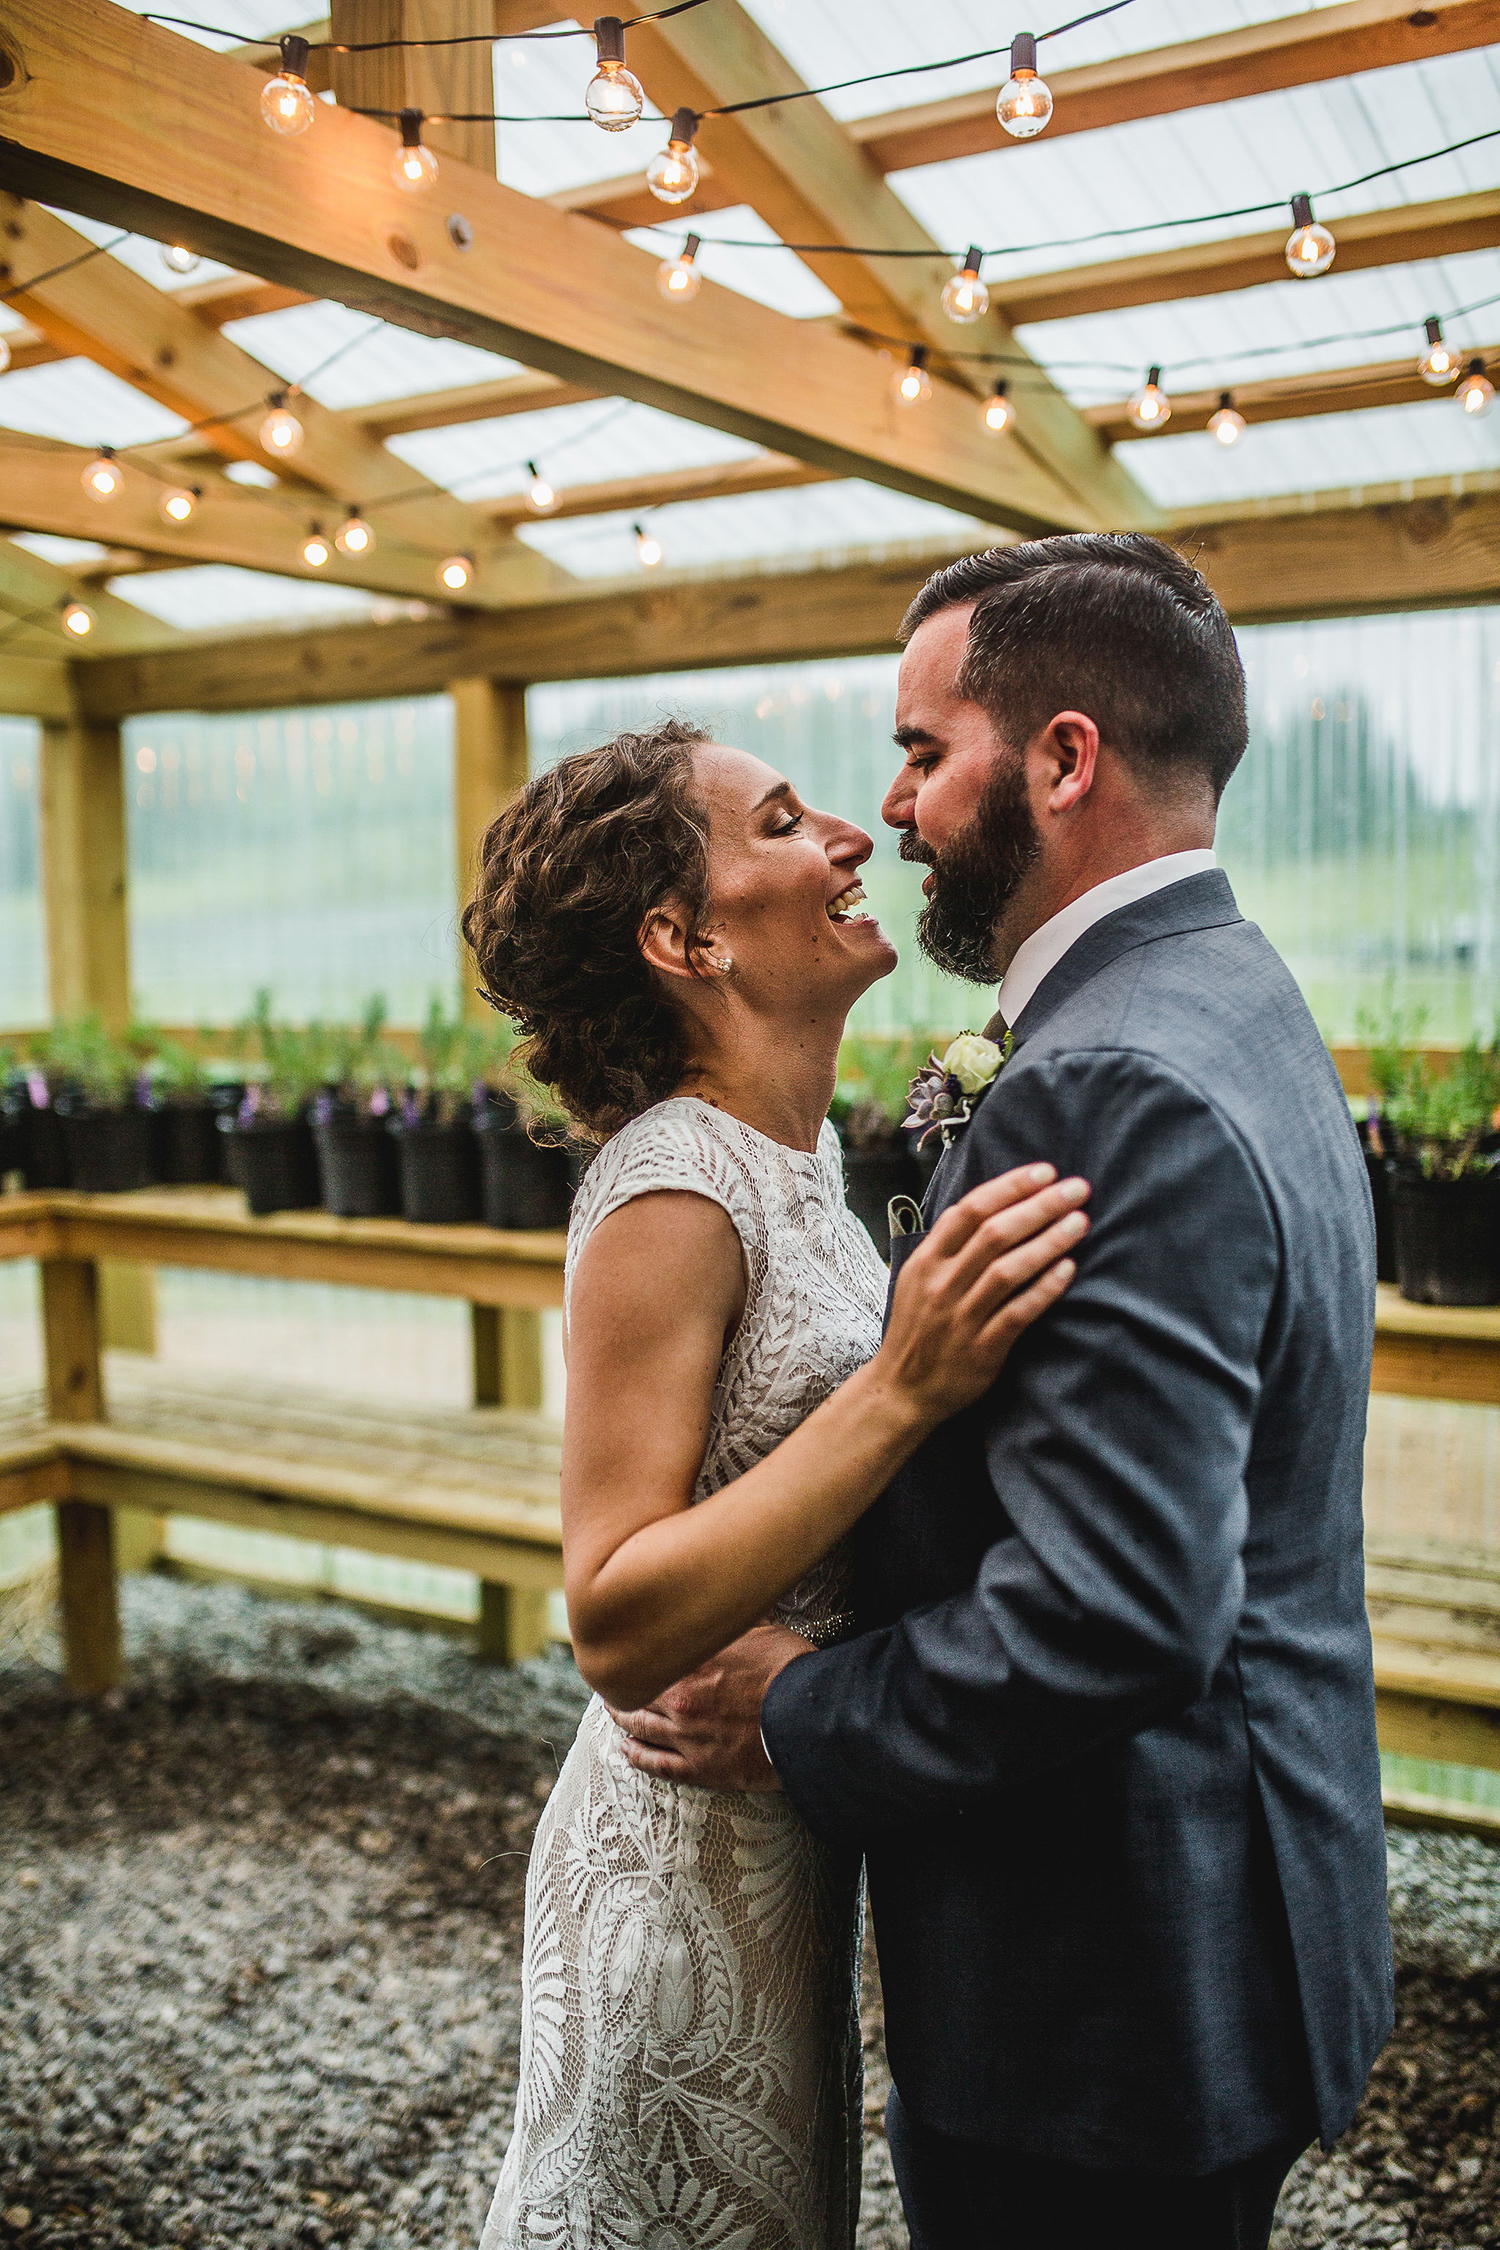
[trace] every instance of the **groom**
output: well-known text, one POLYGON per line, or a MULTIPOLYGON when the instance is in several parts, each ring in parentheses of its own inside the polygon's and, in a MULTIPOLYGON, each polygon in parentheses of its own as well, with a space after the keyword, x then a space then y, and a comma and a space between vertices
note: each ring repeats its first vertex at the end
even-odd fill
POLYGON ((1392 2020, 1384 1842, 1362 1568, 1361 1467, 1373 1318, 1373 1227, 1363 1164, 1336 1074, 1294 982, 1258 929, 1242 919, 1212 850, 1217 802, 1246 745, 1243 677, 1229 623, 1200 575, 1168 548, 1144 536, 1071 535, 980 553, 935 575, 906 617, 896 736, 907 756, 883 807, 907 857, 930 865, 919 938, 940 967, 1001 989, 991 1037, 1013 1032, 1014 1050, 935 1173, 927 1220, 986 1177, 1035 1158, 1091 1179, 1093 1225, 1068 1294, 1017 1347, 993 1392, 926 1442, 860 1527, 860 1635, 819 1653, 776 1626, 758 1629, 629 1724, 635 1763, 705 1787, 783 1787, 815 1833, 866 1854, 894 2083, 888 2132, 915 2250, 1265 2250, 1280 2184, 1301 2149, 1345 2130, 1392 2020))

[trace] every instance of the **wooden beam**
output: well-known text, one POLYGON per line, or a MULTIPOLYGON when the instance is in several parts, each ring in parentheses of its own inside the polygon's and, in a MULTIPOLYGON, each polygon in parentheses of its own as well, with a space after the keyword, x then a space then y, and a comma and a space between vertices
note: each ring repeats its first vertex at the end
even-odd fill
MULTIPOLYGON (((51 364, 69 355, 28 322, 4 332, 4 340, 9 349, 9 357, 5 372, 19 372, 34 366, 51 364)), ((11 277, 11 269, 0 259, 0 278, 7 282, 11 277)))
POLYGON ((172 291, 175 303, 188 306, 205 325, 213 328, 278 311, 293 309, 317 301, 302 290, 241 275, 228 275, 172 291))
POLYGON ((1172 543, 1193 556, 1232 618, 1239 623, 1376 613, 1491 601, 1500 596, 1500 496, 1495 494, 1214 522, 1171 533, 1172 543))
POLYGON ((968 397, 944 382, 916 415, 896 406, 879 357, 857 344, 706 282, 694 306, 667 305, 655 285, 655 263, 600 226, 561 213, 446 159, 444 193, 428 199, 404 195, 390 178, 391 134, 382 126, 325 104, 304 138, 276 143, 261 122, 254 74, 102 0, 13 0, 0 33, 7 84, 0 86, 0 184, 158 236, 179 234, 224 262, 432 333, 447 333, 567 379, 654 405, 846 475, 857 475, 1025 531, 1097 519, 1016 444, 987 437, 968 397), (445 220, 456 208, 473 228, 473 253, 451 241, 445 220))
MULTIPOLYGON (((206 475, 199 479, 202 493, 188 524, 163 525, 157 507, 161 485, 129 467, 119 494, 103 505, 85 495, 81 480, 89 449, 0 430, 0 525, 85 539, 97 538, 106 521, 110 536, 148 553, 168 556, 177 564, 224 563, 283 576, 353 585, 373 593, 433 601, 444 600, 436 578, 440 552, 412 547, 393 524, 376 518, 379 537, 373 556, 348 557, 333 549, 326 565, 315 571, 302 562, 301 546, 311 520, 319 519, 330 540, 340 512, 309 494, 269 494, 206 475)), ((489 534, 487 526, 465 602, 482 607, 511 602, 533 591, 527 573, 511 570, 511 554, 528 552, 520 544, 489 534)))
POLYGON ((32 656, 18 656, 5 649, 0 651, 0 714, 62 720, 71 710, 69 691, 69 667, 65 660, 32 656))
POLYGON ((829 481, 828 473, 781 455, 758 455, 749 459, 674 471, 664 471, 593 484, 558 488, 558 504, 543 515, 532 508, 523 494, 489 506, 492 521, 508 527, 574 517, 634 511, 678 503, 799 487, 829 481))
MULTIPOLYGON (((1044 53, 1041 66, 1056 101, 1048 139, 1482 47, 1500 40, 1500 0, 1440 0, 1413 12, 1409 0, 1349 0, 1336 5, 1079 67, 1052 69, 1044 53)), ((938 101, 856 120, 849 130, 881 171, 887 173, 984 152, 1024 146, 1006 135, 995 117, 998 85, 938 101)))
POLYGON ((97 1012, 109 1030, 122 1031, 130 1018, 130 990, 125 787, 120 723, 88 717, 75 700, 68 717, 44 721, 41 756, 41 851, 50 1005, 54 1018, 97 1012))
MULTIPOLYGON (((1251 236, 1199 243, 1007 281, 990 276, 990 290, 1014 325, 1076 317, 1143 304, 1161 303, 1289 281, 1284 252, 1288 229, 1285 223, 1251 236)), ((1337 219, 1333 224, 1338 246, 1335 274, 1456 255, 1500 245, 1500 190, 1492 190, 1337 219)))
MULTIPOLYGON (((63 348, 86 356, 194 425, 208 446, 223 457, 256 461, 285 477, 288 465, 265 451, 257 436, 266 396, 286 387, 274 372, 115 259, 106 256, 25 289, 11 301, 63 348), (204 425, 204 417, 222 409, 229 418, 204 425)), ((345 504, 373 505, 396 494, 411 495, 381 522, 403 539, 436 549, 435 559, 473 546, 483 524, 471 509, 392 455, 365 431, 299 393, 295 410, 306 434, 292 464, 293 480, 345 504)), ((76 230, 36 204, 23 204, 9 221, 10 257, 23 276, 46 274, 91 246, 76 230)), ((559 583, 556 568, 518 547, 505 564, 511 592, 544 591, 559 583)))
MULTIPOLYGON (((1213 505, 1212 518, 1215 527, 1250 521, 1264 521, 1294 515, 1302 516, 1412 507, 1418 503, 1446 504, 1500 494, 1500 470, 1481 470, 1425 478, 1393 480, 1372 485, 1344 486, 1262 496, 1213 505)), ((1173 512, 1171 537, 1202 528, 1204 510, 1181 509, 1173 512)))
POLYGON ((378 439, 434 428, 450 427, 591 400, 600 396, 598 391, 542 374, 527 372, 436 392, 430 392, 344 411, 378 439))
MULTIPOLYGON (((249 635, 140 656, 98 657, 76 667, 82 706, 102 716, 157 710, 240 710, 428 693, 466 675, 523 681, 618 676, 712 666, 870 654, 893 650, 903 609, 932 572, 964 550, 934 549, 840 569, 759 573, 742 578, 671 576, 496 615, 452 617, 422 623, 335 627, 317 633, 249 635)), ((1296 496, 1176 522, 1167 536, 1204 569, 1233 619, 1246 623, 1466 605, 1500 599, 1500 492, 1450 493, 1355 507, 1346 503, 1310 513, 1296 496)))
MULTIPOLYGON (((83 574, 52 563, 7 539, 0 538, 0 628, 16 653, 75 656, 83 646, 62 625, 62 605, 78 590, 83 574), (19 617, 45 608, 49 613, 22 627, 19 617)), ((89 647, 99 650, 142 648, 170 645, 183 637, 179 631, 96 585, 86 587, 86 601, 95 621, 89 647)))
MULTIPOLYGON (((723 190, 749 203, 786 243, 885 244, 927 255, 898 258, 805 255, 804 262, 832 290, 851 319, 879 335, 940 348, 955 338, 938 298, 954 268, 907 206, 888 186, 842 125, 818 100, 809 99, 726 117, 705 116, 697 140, 723 190)), ((636 23, 630 32, 630 65, 665 116, 684 103, 703 113, 721 103, 797 90, 804 83, 739 0, 716 0, 715 7, 636 23)), ((1027 379, 1028 415, 1012 441, 1047 469, 1098 523, 1145 525, 1154 518, 1151 505, 1098 441, 1061 391, 1039 370, 1027 379)), ((963 333, 966 346, 1026 358, 1003 317, 994 310, 963 333)), ((990 388, 988 373, 958 364, 953 378, 982 393, 990 388)))
MULTIPOLYGON (((345 107, 395 111, 411 106, 425 114, 490 112, 495 106, 492 46, 477 44, 446 48, 388 48, 373 52, 324 54, 336 100, 345 107)), ((330 38, 355 44, 403 38, 456 37, 493 31, 493 0, 331 0, 330 38)), ((436 153, 450 155, 493 176, 496 168, 495 126, 482 120, 476 122, 424 124, 423 139, 436 153)))
MULTIPOLYGON (((1439 393, 1416 373, 1415 353, 1394 361, 1238 385, 1233 390, 1234 405, 1249 423, 1298 419, 1412 403, 1453 404, 1453 384, 1439 393)), ((1171 394, 1172 414, 1169 429, 1175 434, 1204 430, 1220 403, 1221 389, 1171 394)), ((1087 417, 1109 443, 1132 442, 1148 437, 1131 422, 1124 402, 1086 408, 1087 417)), ((1495 358, 1500 346, 1480 348, 1485 359, 1495 358)), ((1470 356, 1466 346, 1458 361, 1470 356)))
MULTIPOLYGON (((664 207, 645 185, 640 171, 603 181, 596 181, 552 193, 545 198, 554 209, 580 213, 619 227, 662 226, 664 207)), ((745 199, 700 156, 700 180, 695 192, 685 203, 672 207, 673 219, 684 219, 708 212, 734 207, 745 199)))

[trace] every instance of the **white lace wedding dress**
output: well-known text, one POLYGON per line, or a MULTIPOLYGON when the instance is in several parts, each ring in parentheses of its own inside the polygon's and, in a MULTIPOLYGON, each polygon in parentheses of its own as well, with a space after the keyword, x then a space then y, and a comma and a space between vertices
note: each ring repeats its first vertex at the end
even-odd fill
MULTIPOLYGON (((860 2174, 861 2082, 858 1982, 862 1911, 859 1866, 816 1841, 781 1795, 716 1793, 654 1780, 630 1767, 611 1719, 594 1699, 538 1827, 527 1880, 520 2083, 514 2132, 480 2250, 852 2250, 860 2174)), ((568 1286, 591 1228, 634 1196, 666 1188, 698 1192, 725 1208, 742 1242, 749 1285, 744 1316, 720 1366, 696 1499, 722 1488, 763 1458, 879 1346, 886 1277, 862 1226, 846 1209, 837 1135, 825 1125, 816 1155, 792 1151, 694 1099, 670 1099, 632 1121, 595 1158, 577 1198, 568 1240, 568 1286)), ((823 1645, 848 1628, 846 1563, 837 1551, 788 1594, 776 1616, 823 1645)))

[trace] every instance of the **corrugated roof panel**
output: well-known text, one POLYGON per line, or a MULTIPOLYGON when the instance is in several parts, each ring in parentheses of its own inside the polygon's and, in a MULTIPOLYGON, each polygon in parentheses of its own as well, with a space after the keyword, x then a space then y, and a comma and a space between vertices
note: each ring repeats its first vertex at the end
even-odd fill
POLYGON ((286 380, 303 384, 311 396, 330 409, 355 408, 389 399, 496 379, 518 372, 521 363, 450 339, 430 337, 380 321, 332 302, 317 302, 229 323, 223 333, 286 380), (322 373, 314 373, 325 361, 332 361, 322 373))
POLYGON ((180 418, 89 360, 75 359, 12 371, 0 376, 0 427, 84 445, 137 446, 182 433, 186 425, 180 418))
POLYGON ((753 457, 760 449, 747 441, 625 401, 603 399, 448 429, 410 433, 390 439, 389 448, 418 471, 472 501, 521 490, 528 480, 526 462, 534 458, 552 483, 560 488, 663 470, 700 466, 753 457))
POLYGON ((129 575, 110 581, 110 591, 145 612, 185 630, 210 630, 243 624, 284 622, 297 624, 324 622, 336 617, 373 616, 383 609, 389 614, 402 614, 407 605, 383 602, 358 588, 286 578, 230 566, 206 565, 175 571, 129 575))
POLYGON ((1500 470, 1500 412, 1472 420, 1448 397, 1420 403, 1292 421, 1251 425, 1235 448, 1225 449, 1206 433, 1170 434, 1117 447, 1115 452, 1156 503, 1175 508, 1192 508, 1242 499, 1500 470))
MULTIPOLYGON (((780 246, 779 237, 751 208, 741 206, 684 220, 664 208, 660 228, 631 230, 626 239, 648 251, 657 262, 678 256, 689 229, 701 236, 704 248, 695 262, 704 278, 796 318, 814 318, 834 315, 840 310, 839 300, 795 253, 780 246), (738 248, 721 237, 765 243, 765 249, 738 248)), ((678 307, 685 321, 705 317, 708 309, 697 303, 678 307)))

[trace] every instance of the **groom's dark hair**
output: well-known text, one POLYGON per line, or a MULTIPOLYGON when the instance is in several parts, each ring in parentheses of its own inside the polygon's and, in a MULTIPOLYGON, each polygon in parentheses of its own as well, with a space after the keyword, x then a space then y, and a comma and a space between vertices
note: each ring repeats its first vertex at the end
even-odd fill
POLYGON ((985 709, 1003 740, 1017 749, 1032 739, 1060 709, 1078 709, 1094 719, 1103 741, 1138 772, 1167 786, 1189 777, 1207 780, 1217 801, 1238 764, 1247 742, 1244 677, 1232 629, 1206 579, 1173 549, 1146 534, 1063 534, 970 555, 934 574, 908 609, 900 632, 905 643, 927 619, 947 608, 973 603, 967 650, 955 684, 959 695, 985 709))

